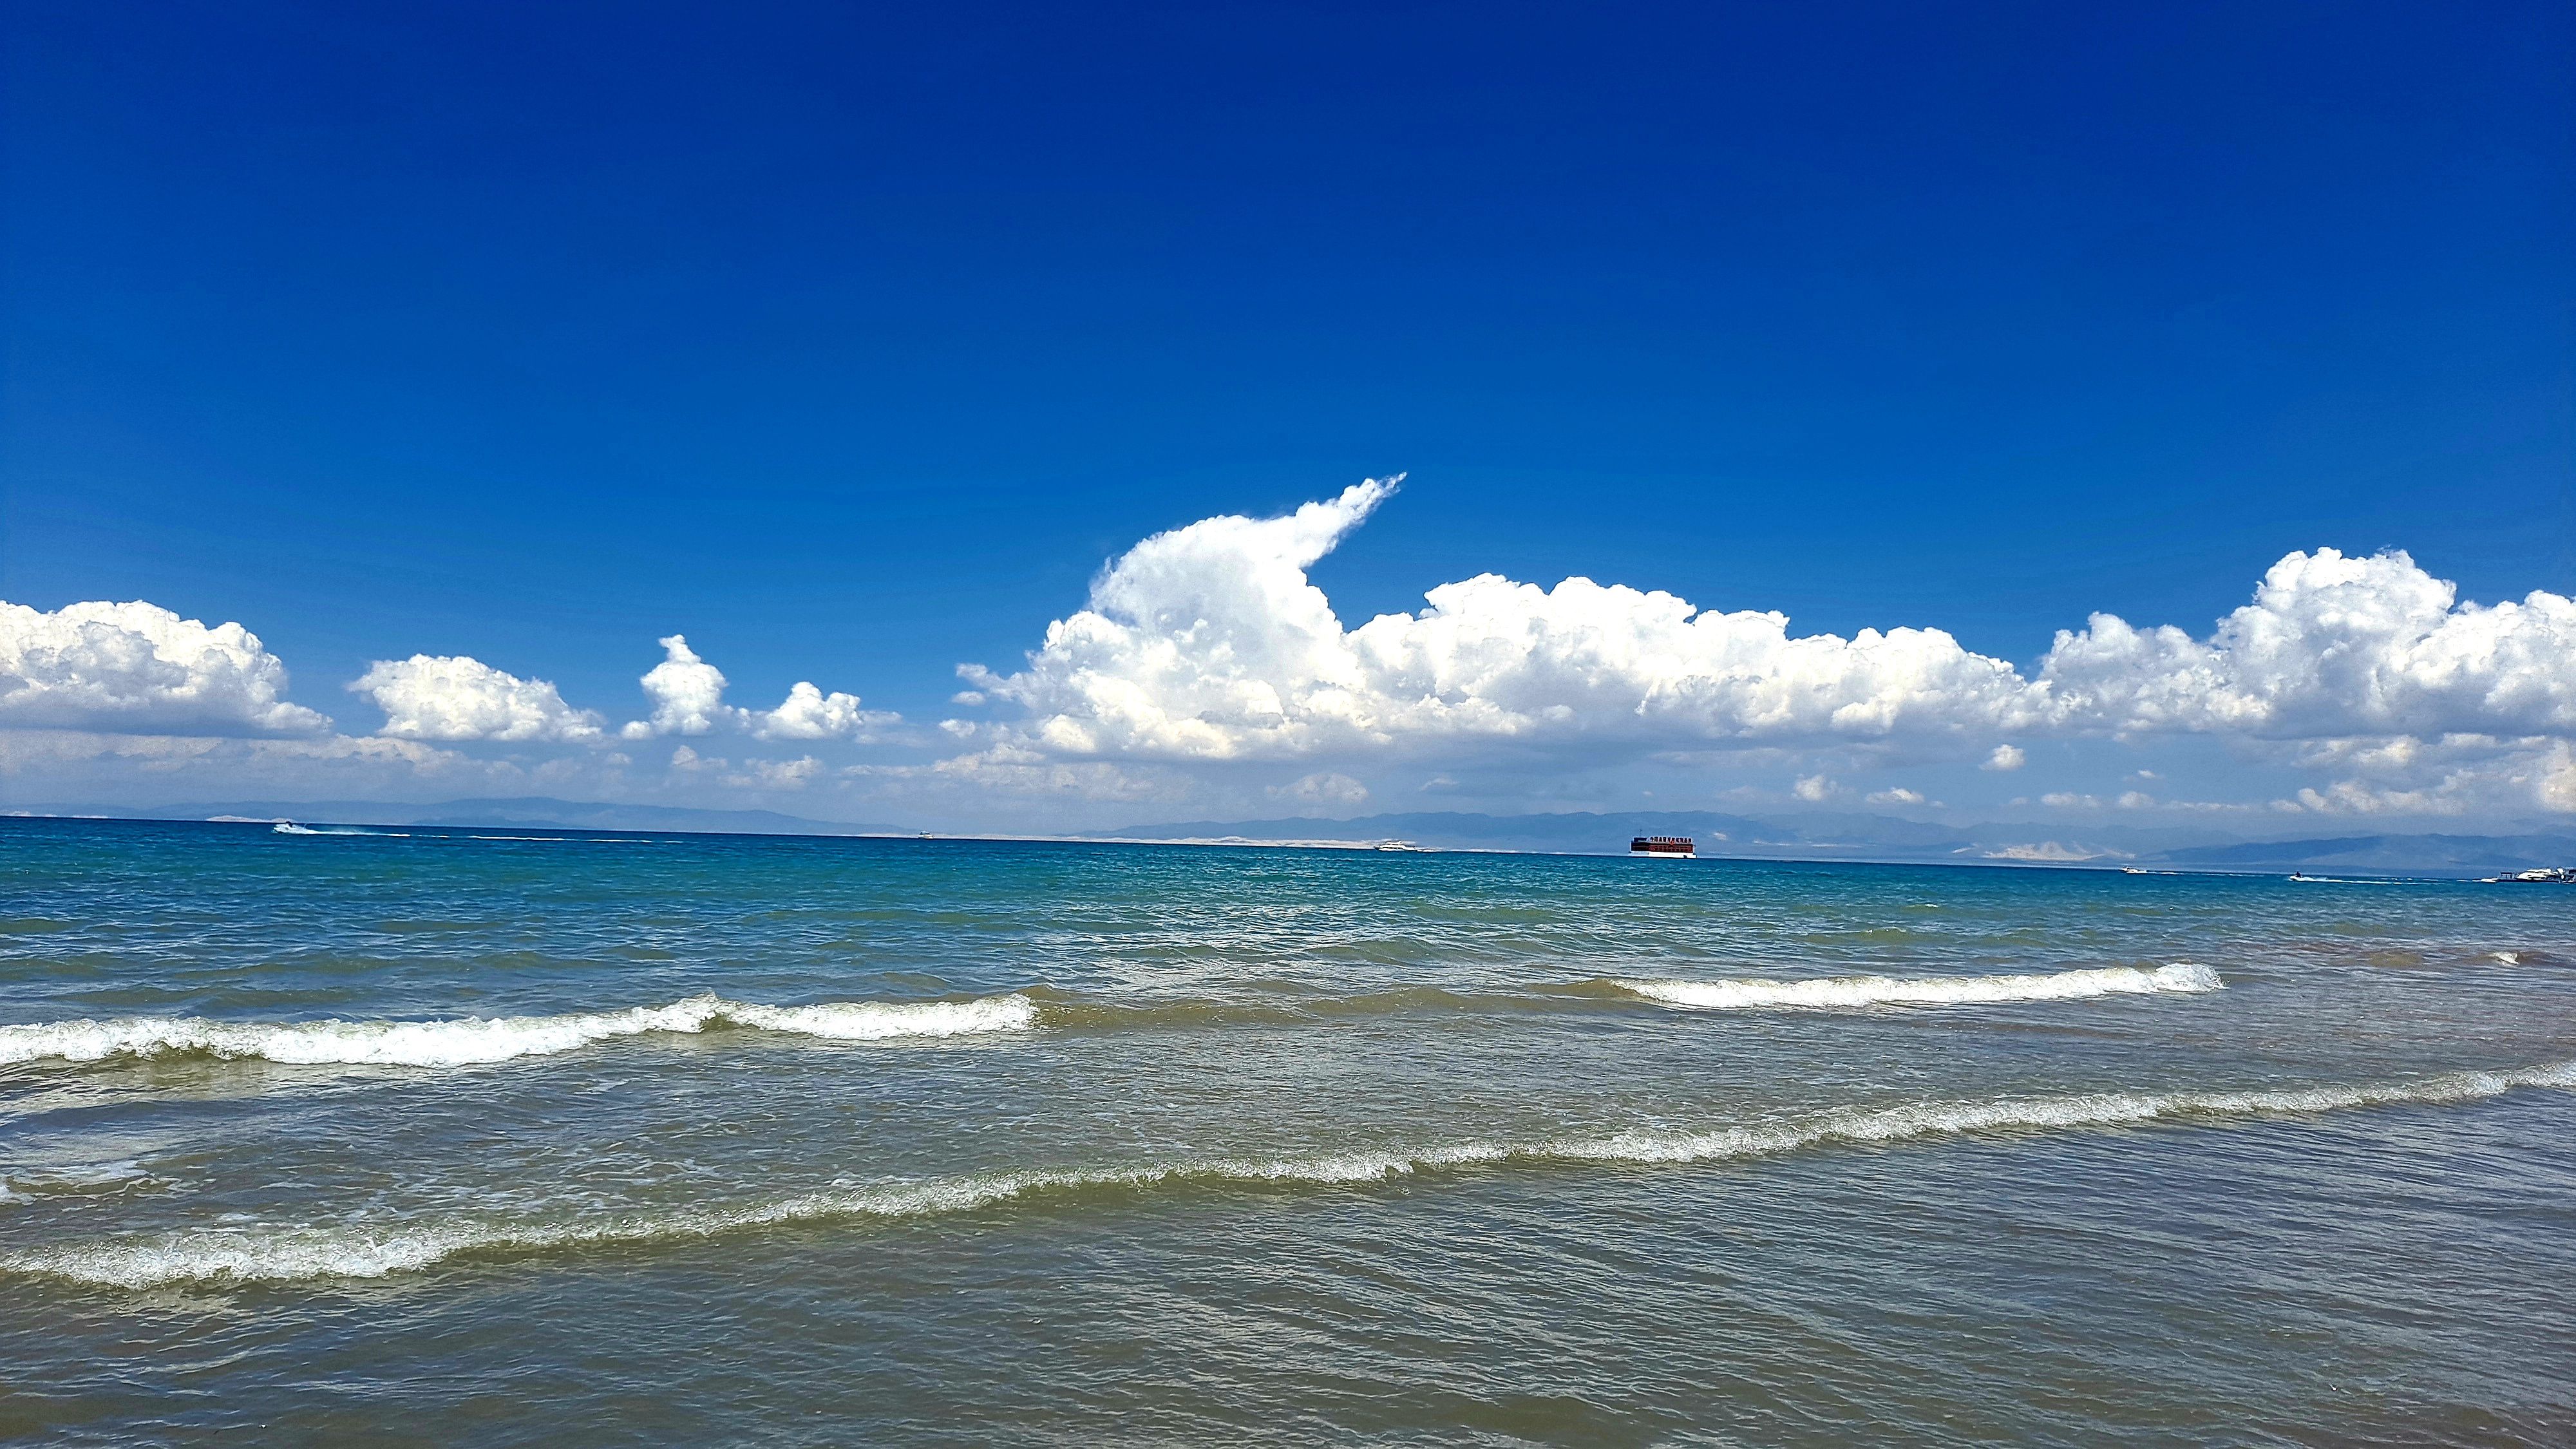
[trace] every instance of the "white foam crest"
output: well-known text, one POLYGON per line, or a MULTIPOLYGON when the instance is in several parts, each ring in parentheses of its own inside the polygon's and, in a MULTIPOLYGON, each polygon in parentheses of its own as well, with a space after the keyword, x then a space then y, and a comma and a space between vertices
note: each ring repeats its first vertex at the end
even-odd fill
POLYGON ((2522 1087, 2576 1088, 2576 1061, 2515 1071, 2450 1073, 2394 1083, 2209 1093, 2104 1093, 1972 1103, 1923 1103, 1891 1108, 1849 1109, 1802 1122, 1691 1134, 1633 1132, 1553 1144, 1530 1155, 1596 1161, 1681 1162, 1768 1154, 1837 1141, 1869 1143, 2017 1128, 2082 1129, 2173 1118, 2290 1115, 2405 1103, 2439 1104, 2484 1099, 2522 1087))
POLYGON ((843 1040, 868 1040, 898 1037, 960 1035, 1031 1028, 1037 1022, 1037 1004, 1029 997, 1015 993, 960 1002, 937 1002, 893 1005, 874 1003, 826 1003, 795 1008, 728 1002, 721 1003, 720 1018, 743 1026, 843 1040))
POLYGON ((2158 1120, 2293 1115, 2405 1103, 2442 1104, 2486 1099, 2520 1088, 2576 1089, 2576 1060, 2518 1070, 2457 1072, 2389 1083, 2206 1093, 2111 1093, 1832 1110, 1802 1119, 1692 1133, 1644 1131, 1526 1143, 1471 1141, 1422 1148, 1301 1155, 1270 1159, 1226 1158, 1098 1169, 1011 1173, 842 1188, 729 1207, 530 1223, 464 1219, 364 1228, 290 1226, 166 1234, 149 1240, 80 1243, 0 1254, 0 1272, 42 1275, 104 1286, 142 1288, 189 1282, 376 1278, 423 1268, 455 1254, 478 1250, 531 1251, 705 1238, 746 1229, 832 1219, 914 1217, 973 1210, 1052 1190, 1230 1183, 1328 1185, 1373 1182, 1411 1174, 1517 1162, 1665 1164, 1770 1156, 1838 1142, 1869 1144, 2014 1129, 2082 1130, 2158 1120))
POLYGON ((77 1194, 101 1188, 121 1188, 151 1177, 140 1162, 131 1158, 99 1162, 24 1165, 0 1174, 0 1201, 27 1202, 44 1195, 77 1194))
POLYGON ((1672 980, 1617 980, 1612 984, 1641 997, 1684 1008, 1715 1010, 1858 1007, 1876 1005, 1938 1005, 2078 999, 2120 994, 2197 993, 2224 989, 2218 972, 2198 963, 2178 962, 2150 970, 2128 967, 2091 968, 2056 973, 1906 978, 1874 975, 1789 981, 1768 979, 1672 980))
POLYGON ((536 1251, 704 1238, 747 1229, 825 1219, 920 1216, 970 1210, 1043 1188, 1143 1180, 1113 1175, 1015 1174, 808 1194, 733 1208, 605 1217, 586 1221, 517 1223, 464 1219, 364 1228, 301 1226, 176 1233, 145 1241, 79 1244, 0 1256, 0 1271, 38 1274, 107 1286, 137 1288, 206 1281, 269 1282, 324 1278, 379 1278, 423 1268, 457 1254, 475 1251, 536 1251))
POLYGON ((660 1032, 696 1033, 720 1023, 841 1040, 938 1037, 1028 1028, 1037 1020, 1035 1001, 1016 993, 963 1002, 839 1003, 786 1007, 731 1001, 708 992, 666 1005, 597 1013, 426 1021, 327 1020, 290 1023, 227 1022, 202 1018, 143 1017, 0 1026, 0 1065, 48 1059, 90 1062, 114 1056, 203 1053, 225 1058, 260 1058, 286 1064, 451 1067, 562 1053, 602 1040, 660 1032))

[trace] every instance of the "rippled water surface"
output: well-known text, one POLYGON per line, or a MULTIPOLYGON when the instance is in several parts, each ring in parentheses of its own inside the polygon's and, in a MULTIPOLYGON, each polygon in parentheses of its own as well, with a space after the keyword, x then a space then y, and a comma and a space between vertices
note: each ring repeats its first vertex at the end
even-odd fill
POLYGON ((2077 872, 983 843, 473 833, 285 835, 261 827, 8 821, 0 843, 0 1432, 81 1444, 197 1441, 548 1444, 1335 1441, 1633 1443, 2569 1443, 2576 1404, 2576 891, 2077 872))

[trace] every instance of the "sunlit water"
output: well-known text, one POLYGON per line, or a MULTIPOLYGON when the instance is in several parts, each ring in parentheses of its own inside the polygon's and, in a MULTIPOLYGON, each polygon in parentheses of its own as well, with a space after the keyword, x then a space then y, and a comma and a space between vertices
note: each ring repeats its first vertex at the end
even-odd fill
POLYGON ((263 827, 15 822, 0 839, 0 1431, 65 1441, 494 1444, 1046 1442, 2569 1442, 2576 1396, 2576 891, 2077 872, 905 841, 280 834, 263 827))

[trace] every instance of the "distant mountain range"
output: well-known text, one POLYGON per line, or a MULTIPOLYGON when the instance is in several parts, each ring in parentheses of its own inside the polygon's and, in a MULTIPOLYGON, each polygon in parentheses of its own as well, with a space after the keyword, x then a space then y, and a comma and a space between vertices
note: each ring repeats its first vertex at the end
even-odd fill
POLYGON ((546 797, 459 799, 435 804, 395 804, 355 801, 288 802, 241 801, 89 811, 60 808, 39 813, 108 815, 120 818, 198 820, 225 817, 244 819, 289 819, 304 823, 445 826, 503 826, 644 831, 821 835, 915 834, 910 828, 883 824, 823 822, 766 810, 733 811, 568 801, 546 797))
MULTIPOLYGON (((1347 820, 1290 819, 1173 822, 1082 833, 1073 839, 1362 844, 1394 839, 1440 849, 1623 855, 1632 836, 1650 834, 1692 836, 1701 855, 1775 859, 2134 866, 2205 870, 2481 876, 2508 869, 2576 863, 2576 830, 2507 834, 2386 834, 2248 841, 2188 827, 2066 826, 1994 823, 1955 826, 1854 812, 1767 818, 1707 812, 1638 811, 1499 815, 1453 812, 1383 814, 1347 820)), ((917 829, 889 824, 826 822, 764 810, 714 810, 517 797, 455 800, 433 804, 241 801, 105 810, 53 807, 36 813, 192 820, 221 817, 374 825, 485 826, 796 835, 916 835, 917 829)))
POLYGON ((1397 839, 1435 848, 1623 854, 1631 837, 1651 834, 1693 836, 1702 856, 1964 863, 2035 863, 2157 866, 2211 870, 2339 870, 2386 874, 2466 875, 2576 861, 2576 832, 2539 832, 2508 835, 2389 834, 2267 841, 2231 840, 2187 827, 2088 826, 2064 828, 1994 823, 1954 826, 1859 813, 1759 818, 1709 812, 1639 812, 1498 815, 1444 812, 1388 814, 1349 820, 1281 819, 1241 822, 1200 821, 1145 825, 1097 836, 1130 839, 1371 841, 1397 839))

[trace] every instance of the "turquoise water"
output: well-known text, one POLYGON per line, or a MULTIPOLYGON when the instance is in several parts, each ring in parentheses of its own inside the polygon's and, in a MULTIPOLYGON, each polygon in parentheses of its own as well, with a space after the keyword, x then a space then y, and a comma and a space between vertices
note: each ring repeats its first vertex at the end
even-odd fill
POLYGON ((0 1431, 86 1444, 250 1436, 265 1443, 1546 1442, 2568 1442, 2576 1407, 2576 895, 2544 889, 2043 871, 1029 844, 467 832, 284 836, 260 826, 0 823, 0 1431))

